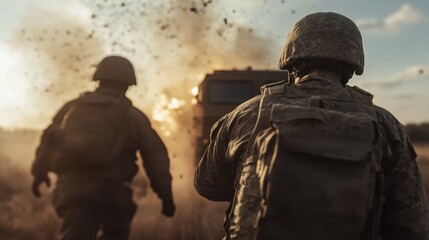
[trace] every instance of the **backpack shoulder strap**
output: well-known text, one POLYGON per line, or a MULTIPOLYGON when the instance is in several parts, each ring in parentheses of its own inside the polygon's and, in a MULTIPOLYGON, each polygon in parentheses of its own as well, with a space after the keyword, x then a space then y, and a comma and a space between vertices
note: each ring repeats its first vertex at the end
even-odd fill
POLYGON ((271 112, 271 109, 266 101, 266 98, 271 95, 284 95, 285 90, 288 84, 284 81, 281 81, 268 84, 261 87, 261 98, 259 106, 259 111, 257 119, 256 124, 253 130, 247 146, 246 153, 246 160, 252 155, 252 151, 257 134, 262 130, 268 126, 271 112))
MULTIPOLYGON (((374 207, 372 210, 372 216, 369 220, 367 224, 364 239, 378 239, 382 210, 383 206, 385 202, 385 180, 381 166, 382 166, 382 159, 380 155, 378 158, 379 162, 376 162, 375 166, 376 176, 375 182, 374 201, 374 207)), ((358 101, 367 106, 365 109, 367 114, 369 114, 374 120, 376 124, 376 129, 378 138, 383 138, 381 131, 377 123, 377 115, 373 101, 372 103, 373 98, 372 94, 356 86, 350 87, 349 88, 354 99, 358 101)))
POLYGON ((373 99, 373 95, 370 93, 366 91, 361 88, 360 88, 357 86, 353 86, 352 88, 357 91, 365 95, 371 99, 371 100, 373 99))
POLYGON ((273 83, 267 84, 261 87, 261 94, 264 94, 265 90, 267 89, 266 95, 279 95, 284 93, 285 91, 286 85, 287 85, 285 81, 284 80, 282 81, 275 82, 273 83))
MULTIPOLYGON (((242 168, 243 164, 248 161, 252 159, 252 153, 256 138, 259 132, 268 126, 271 112, 271 108, 267 106, 269 104, 265 101, 267 96, 271 95, 270 90, 273 86, 276 90, 276 94, 280 94, 280 88, 283 95, 284 82, 278 82, 280 83, 269 84, 261 87, 261 98, 259 104, 258 116, 256 122, 256 123, 249 140, 246 149, 244 162, 237 163, 236 169, 237 171, 242 168)), ((226 218, 224 223, 224 227, 227 233, 226 239, 230 239, 229 234, 230 221, 232 217, 234 209, 233 209, 235 204, 237 200, 237 193, 238 189, 237 185, 240 178, 236 176, 234 183, 234 187, 235 191, 233 198, 228 207, 227 212, 226 218)))
MULTIPOLYGON (((246 151, 246 161, 252 155, 253 145, 254 147, 256 137, 258 133, 269 125, 270 118, 271 114, 271 108, 269 105, 273 103, 271 101, 267 102, 265 98, 272 96, 285 96, 288 88, 290 88, 291 84, 283 80, 283 81, 276 82, 265 85, 261 88, 261 94, 262 96, 260 101, 258 117, 254 128, 248 143, 246 151)), ((318 97, 317 101, 320 102, 320 100, 318 97)))
POLYGON ((348 91, 350 96, 351 96, 352 100, 358 103, 362 106, 361 110, 370 116, 375 120, 377 120, 377 116, 375 108, 373 102, 373 95, 370 93, 356 86, 351 87, 347 86, 346 87, 345 91, 348 91))
POLYGON ((256 124, 253 130, 250 138, 247 145, 246 153, 245 157, 246 161, 250 156, 251 158, 253 148, 257 134, 262 130, 268 126, 271 112, 271 108, 269 107, 267 102, 266 100, 267 96, 272 95, 273 92, 274 91, 276 91, 276 94, 280 94, 279 92, 281 88, 281 94, 283 94, 284 85, 282 84, 280 85, 276 85, 272 87, 274 88, 268 87, 262 88, 261 91, 263 91, 259 106, 259 110, 257 119, 256 124), (273 91, 270 91, 270 89, 273 90, 273 91))

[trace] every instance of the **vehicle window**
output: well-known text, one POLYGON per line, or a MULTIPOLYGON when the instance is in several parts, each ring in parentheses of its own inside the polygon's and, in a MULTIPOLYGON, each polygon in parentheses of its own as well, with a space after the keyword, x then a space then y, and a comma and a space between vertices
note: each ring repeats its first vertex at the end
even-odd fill
POLYGON ((244 82, 222 81, 212 82, 209 85, 209 101, 212 103, 230 104, 234 104, 241 103, 251 98, 255 95, 252 90, 252 86, 250 82, 244 82))

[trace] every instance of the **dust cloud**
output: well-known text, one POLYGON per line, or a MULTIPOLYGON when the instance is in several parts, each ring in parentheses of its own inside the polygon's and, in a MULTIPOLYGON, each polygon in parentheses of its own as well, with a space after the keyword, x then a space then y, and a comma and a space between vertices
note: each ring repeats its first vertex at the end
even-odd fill
POLYGON ((9 39, 8 44, 20 57, 20 63, 8 78, 15 82, 16 87, 24 88, 24 94, 16 96, 20 100, 25 99, 28 104, 19 107, 15 114, 20 117, 15 124, 19 127, 30 128, 40 128, 46 126, 55 110, 59 109, 63 103, 77 97, 83 91, 93 89, 95 84, 89 80, 95 65, 103 53, 103 44, 100 39, 91 36, 92 29, 88 29, 87 23, 71 13, 64 12, 60 19, 51 19, 42 16, 50 16, 54 14, 61 14, 50 10, 36 7, 23 16, 20 27, 16 29, 16 33, 9 39))
MULTIPOLYGON (((129 96, 135 105, 147 114, 169 150, 173 180, 173 188, 177 209, 175 217, 171 220, 161 215, 161 203, 150 189, 144 171, 140 171, 133 182, 134 198, 139 207, 133 222, 131 239, 221 239, 223 216, 226 207, 225 203, 213 203, 199 197, 193 188, 192 180, 195 164, 193 144, 195 133, 192 124, 191 89, 201 81, 205 74, 217 69, 271 68, 275 66, 277 50, 271 47, 274 42, 272 36, 263 36, 244 23, 234 19, 235 10, 220 2, 208 0, 194 1, 128 1, 88 0, 81 2, 79 14, 33 6, 24 14, 20 25, 9 42, 10 46, 22 56, 20 71, 16 71, 13 76, 27 83, 26 96, 30 103, 28 107, 17 109, 21 122, 20 127, 40 129, 48 124, 55 111, 68 100, 75 98, 82 92, 94 89, 96 85, 89 81, 97 63, 104 55, 117 54, 128 58, 134 63, 139 85, 130 89, 129 96)), ((0 239, 53 239, 58 233, 59 221, 50 205, 50 190, 43 188, 43 198, 39 200, 31 196, 29 189, 31 178, 29 173, 40 131, 21 130, 9 131, 1 130, 0 179, 0 239)))
MULTIPOLYGON (((32 196, 30 191, 31 177, 29 173, 29 165, 33 154, 32 150, 36 147, 39 132, 27 130, 22 130, 11 132, 0 129, 0 162, 1 166, 0 171, 0 239, 22 240, 29 239, 54 239, 59 227, 59 222, 48 200, 46 199, 39 201, 32 196)), ((43 189, 43 194, 47 194, 46 189, 43 189)))

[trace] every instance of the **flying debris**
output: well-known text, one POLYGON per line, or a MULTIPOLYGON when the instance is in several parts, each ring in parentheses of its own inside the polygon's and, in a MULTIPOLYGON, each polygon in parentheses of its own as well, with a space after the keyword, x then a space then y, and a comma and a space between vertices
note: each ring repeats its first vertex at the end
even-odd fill
POLYGON ((189 10, 192 12, 196 13, 197 15, 198 13, 198 9, 195 7, 191 7, 189 10))
POLYGON ((165 24, 161 26, 160 29, 163 30, 167 29, 169 26, 169 24, 165 24))
POLYGON ((91 39, 93 36, 94 32, 92 32, 85 38, 87 39, 91 39))
POLYGON ((213 2, 211 1, 213 0, 209 0, 207 1, 202 1, 204 7, 206 7, 213 2))

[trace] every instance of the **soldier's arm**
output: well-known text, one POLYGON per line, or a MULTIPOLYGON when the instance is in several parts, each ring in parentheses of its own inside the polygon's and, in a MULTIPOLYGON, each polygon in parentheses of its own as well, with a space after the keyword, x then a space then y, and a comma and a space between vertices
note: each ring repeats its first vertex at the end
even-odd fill
POLYGON ((390 154, 384 160, 383 165, 383 169, 386 179, 385 192, 386 202, 383 209, 381 232, 383 239, 390 240, 408 239, 421 240, 429 240, 429 215, 428 204, 422 180, 416 160, 416 155, 404 127, 388 112, 383 109, 379 115, 384 126, 384 133, 390 149, 390 154))
POLYGON ((195 188, 200 195, 205 197, 210 200, 217 201, 230 201, 233 195, 234 173, 234 164, 225 160, 226 156, 228 141, 229 143, 228 130, 226 124, 227 115, 215 123, 215 124, 212 128, 210 136, 210 143, 196 169, 194 177, 194 184, 195 188))
POLYGON ((137 109, 133 109, 132 128, 131 128, 135 135, 135 141, 143 159, 143 165, 150 181, 151 186, 155 193, 163 200, 168 200, 172 198, 171 182, 172 178, 169 169, 170 164, 167 149, 159 136, 151 126, 149 119, 141 112, 137 109))
POLYGON ((69 111, 72 105, 74 104, 75 100, 74 100, 65 104, 58 112, 54 117, 51 124, 44 130, 40 139, 40 143, 36 150, 35 159, 33 162, 31 170, 32 175, 36 177, 41 177, 46 176, 48 172, 52 170, 51 162, 48 156, 51 149, 49 149, 50 145, 50 141, 52 141, 52 132, 59 127, 63 119, 65 114, 69 111))
POLYGON ((210 143, 199 164, 195 172, 194 181, 194 185, 199 194, 213 201, 228 201, 232 200, 234 193, 234 184, 236 176, 236 172, 240 166, 240 162, 244 156, 248 141, 253 130, 257 117, 260 97, 256 97, 239 106, 232 112, 220 119, 212 128, 210 136, 210 143))

